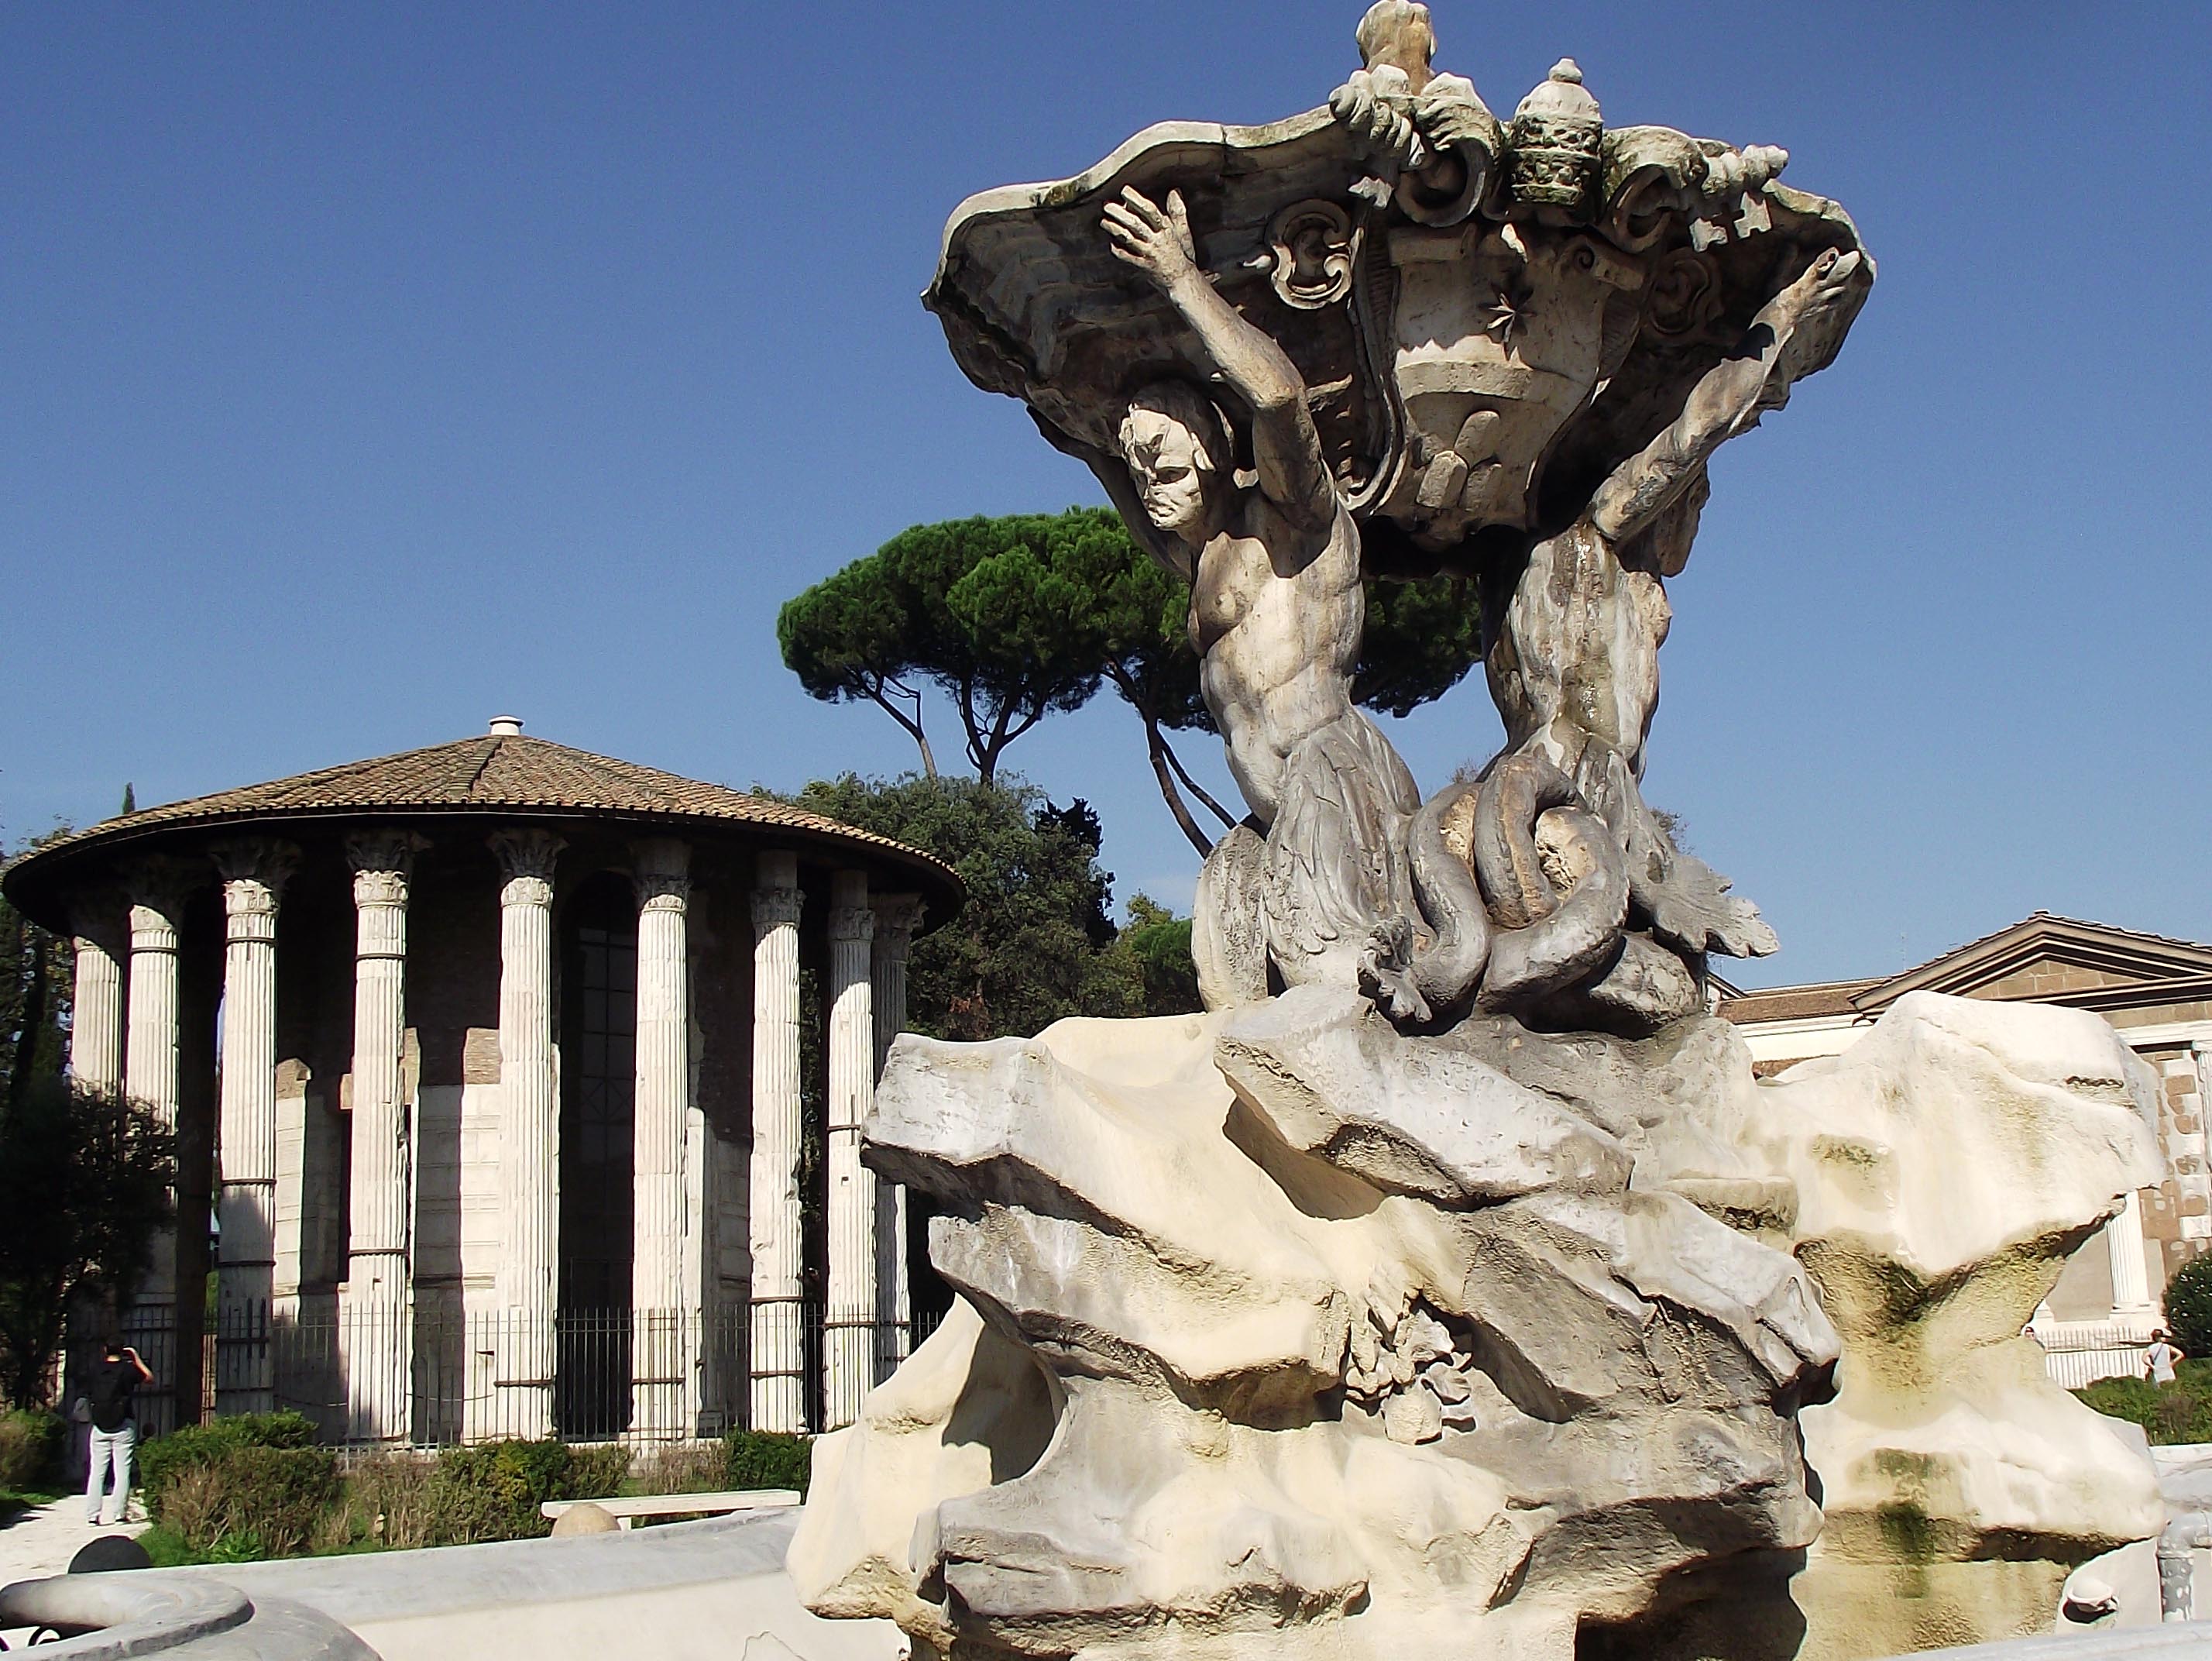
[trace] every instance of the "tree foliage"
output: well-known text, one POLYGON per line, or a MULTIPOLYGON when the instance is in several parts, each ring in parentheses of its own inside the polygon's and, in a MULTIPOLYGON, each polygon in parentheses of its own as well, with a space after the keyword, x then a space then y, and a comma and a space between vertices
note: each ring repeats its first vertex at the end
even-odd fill
POLYGON ((1111 560, 1096 514, 981 517, 915 526, 786 604, 778 618, 778 638, 785 660, 812 696, 830 702, 866 697, 893 715, 921 745, 926 772, 935 770, 921 725, 917 683, 933 684, 951 701, 963 724, 968 757, 985 781, 992 780, 1006 748, 1049 712, 1079 709, 1097 691, 1102 668, 1087 594, 1097 569, 1111 560))
POLYGON ((1366 587, 1366 625, 1352 688, 1353 701, 1364 707, 1401 717, 1445 694, 1481 660, 1480 614, 1474 584, 1465 578, 1441 575, 1414 581, 1370 580, 1366 587))
POLYGON ((1134 976, 1103 952, 1116 936, 1109 915, 1112 877, 1097 865, 1097 821, 1082 801, 1060 810, 1025 782, 908 776, 887 783, 848 776, 810 784, 794 799, 808 809, 931 852, 958 871, 968 888, 967 904, 949 924, 916 940, 908 964, 908 1025, 915 1031, 958 1040, 1033 1034, 1054 1020, 1073 1015, 1117 1015, 1131 1013, 1135 1004, 1134 976))
POLYGON ((1139 976, 1143 1013, 1152 1017, 1197 1012, 1202 1008, 1192 946, 1192 919, 1180 916, 1139 891, 1128 901, 1129 921, 1121 932, 1119 942, 1134 961, 1139 976))
POLYGON ((1027 783, 908 776, 887 783, 849 776, 809 784, 794 800, 809 809, 933 853, 958 871, 968 888, 968 902, 951 922, 916 940, 909 960, 908 1026, 931 1036, 963 1039, 1033 1035, 1053 1021, 1071 1016, 1119 1016, 1196 1009, 1194 970, 1189 969, 1188 923, 1140 896, 1133 903, 1131 928, 1118 930, 1110 916, 1113 877, 1097 863, 1101 828, 1095 812, 1081 799, 1059 807, 1027 783), (1179 943, 1184 979, 1179 982, 1174 958, 1179 943))
POLYGON ((118 1092, 97 1091, 51 1075, 33 1079, 0 1106, 0 1386, 17 1406, 45 1405, 52 1362, 61 1347, 67 1311, 78 1299, 118 1303, 127 1299, 143 1274, 152 1238, 171 1220, 176 1141, 148 1110, 118 1092))
POLYGON ((2212 1358, 2212 1257, 2200 1256, 2181 1266, 2168 1282, 2162 1300, 2166 1325, 2179 1348, 2191 1358, 2212 1358))
MULTIPOLYGON (((64 1067, 73 989, 73 959, 69 941, 32 922, 0 897, 0 1104, 10 1100, 35 1080, 59 1075, 64 1067)), ((30 853, 70 834, 68 827, 59 827, 27 844, 21 852, 30 853)))
MULTIPOLYGON (((787 603, 778 620, 784 660, 817 699, 876 702, 917 740, 926 774, 937 771, 922 724, 920 687, 935 684, 961 713, 969 758, 989 781, 1007 746, 1048 713, 1079 709, 1107 684, 1139 718, 1158 789, 1187 837, 1202 854, 1214 840, 1193 815, 1186 793, 1225 828, 1238 818, 1191 777, 1166 735, 1173 732, 1216 730, 1200 694, 1198 660, 1188 635, 1188 587, 1143 551, 1112 509, 1072 508, 1059 515, 1029 514, 916 526, 787 603)), ((1480 656, 1479 607, 1471 584, 1439 576, 1419 582, 1370 582, 1366 636, 1352 690, 1359 704, 1400 715, 1442 695, 1463 677, 1480 656)))

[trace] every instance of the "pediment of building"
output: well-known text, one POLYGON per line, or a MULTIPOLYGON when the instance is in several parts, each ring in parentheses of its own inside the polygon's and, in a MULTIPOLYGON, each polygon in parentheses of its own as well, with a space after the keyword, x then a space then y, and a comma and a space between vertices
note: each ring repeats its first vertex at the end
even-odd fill
POLYGON ((2098 995, 2212 977, 2212 946, 2038 912, 2021 922, 1954 950, 1864 990, 1852 1001, 1861 1010, 1881 1010, 1911 991, 1925 990, 1975 998, 2091 1003, 2104 1001, 2098 995))

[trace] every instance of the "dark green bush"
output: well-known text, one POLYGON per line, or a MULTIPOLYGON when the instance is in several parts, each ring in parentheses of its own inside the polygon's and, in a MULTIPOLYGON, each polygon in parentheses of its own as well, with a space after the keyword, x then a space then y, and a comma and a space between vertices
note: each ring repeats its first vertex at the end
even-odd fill
POLYGON ((2212 1357, 2212 1256, 2200 1256, 2180 1267, 2168 1283, 2164 1297, 2166 1323, 2179 1348, 2191 1357, 2212 1357))
POLYGON ((302 1450, 313 1448, 317 1433, 313 1421, 296 1412, 221 1416, 204 1425, 187 1426, 143 1444, 137 1451, 137 1476, 150 1515, 160 1522, 167 1491, 183 1472, 213 1464, 241 1448, 302 1450))
POLYGON ((2160 1393, 2157 1388, 2142 1378, 2112 1378, 2095 1381, 2075 1393, 2083 1402, 2099 1413, 2138 1424, 2148 1431, 2156 1428, 2160 1393))
POLYGON ((724 1442, 724 1481, 730 1490, 789 1489, 805 1494, 811 1475, 811 1442, 805 1437, 768 1432, 740 1430, 729 1433, 724 1442))
POLYGON ((168 1472, 162 1494, 161 1524, 173 1529, 189 1550, 222 1562, 295 1555, 307 1549, 342 1494, 335 1456, 325 1449, 238 1444, 206 1460, 174 1467, 168 1472))
POLYGON ((629 1449, 615 1443, 571 1446, 569 1467, 562 1492, 553 1497, 567 1499, 596 1499, 611 1496, 618 1493, 629 1474, 632 1456, 629 1449))
POLYGON ((441 1456, 428 1496, 429 1534, 434 1543, 457 1543, 540 1536, 550 1532, 551 1522, 541 1515, 539 1506, 547 1500, 605 1496, 617 1491, 628 1471, 629 1452, 619 1446, 571 1447, 556 1440, 506 1440, 446 1450, 441 1456))
POLYGON ((16 1491, 41 1489, 58 1479, 62 1452, 66 1440, 66 1424, 58 1415, 38 1409, 15 1409, 0 1416, 0 1489, 16 1491))
POLYGON ((2136 1376, 2099 1380, 2074 1393, 2094 1410, 2142 1426, 2153 1445, 2168 1445, 2212 1441, 2212 1370, 2185 1363, 2174 1384, 2161 1386, 2136 1376))

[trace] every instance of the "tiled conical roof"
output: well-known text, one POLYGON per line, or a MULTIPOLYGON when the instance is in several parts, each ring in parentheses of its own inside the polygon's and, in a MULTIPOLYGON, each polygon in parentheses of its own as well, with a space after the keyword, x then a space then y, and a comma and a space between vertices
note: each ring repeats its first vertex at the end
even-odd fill
POLYGON ((495 732, 160 806, 108 820, 21 861, 9 873, 11 896, 35 867, 48 871, 100 847, 146 840, 166 828, 388 814, 403 818, 422 814, 613 817, 672 824, 748 825, 870 850, 911 870, 937 904, 956 901, 962 889, 957 876, 936 859, 904 844, 780 801, 507 731, 495 732))

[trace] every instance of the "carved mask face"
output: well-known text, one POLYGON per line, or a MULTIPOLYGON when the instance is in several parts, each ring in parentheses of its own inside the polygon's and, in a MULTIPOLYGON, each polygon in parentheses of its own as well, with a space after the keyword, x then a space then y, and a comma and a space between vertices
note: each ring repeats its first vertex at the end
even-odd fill
POLYGON ((1207 485, 1213 468, 1196 435, 1186 423, 1160 411, 1138 406, 1129 411, 1121 429, 1125 454, 1146 517, 1156 528, 1170 534, 1187 535, 1203 532, 1208 520, 1207 485))

